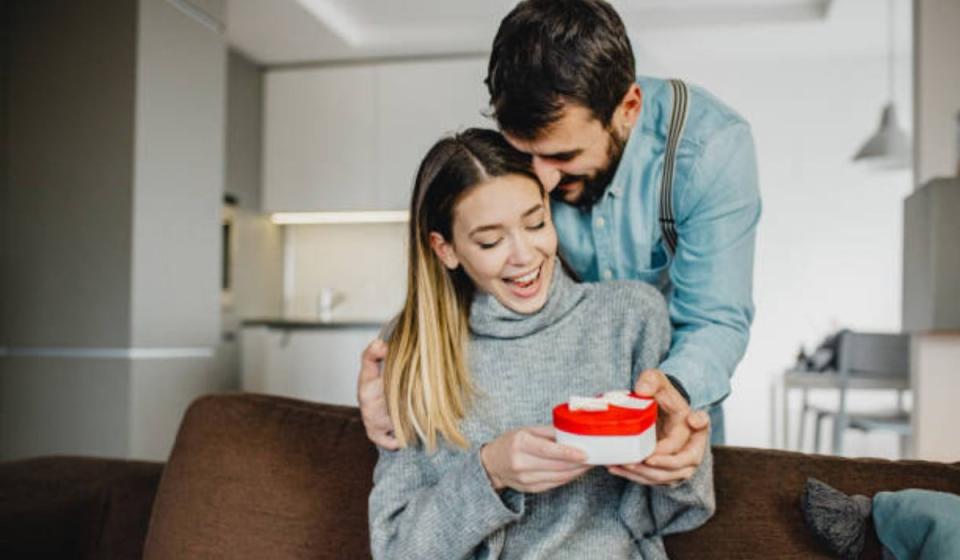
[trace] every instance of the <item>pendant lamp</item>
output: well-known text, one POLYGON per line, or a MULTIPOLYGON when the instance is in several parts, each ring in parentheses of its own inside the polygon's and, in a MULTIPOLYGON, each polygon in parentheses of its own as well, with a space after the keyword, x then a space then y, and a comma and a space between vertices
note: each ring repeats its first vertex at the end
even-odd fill
POLYGON ((887 169, 904 168, 910 166, 912 153, 910 139, 899 125, 896 115, 896 110, 893 102, 894 92, 893 78, 894 74, 893 33, 893 0, 888 0, 888 92, 890 101, 883 108, 878 129, 866 140, 854 157, 854 161, 868 162, 887 169))

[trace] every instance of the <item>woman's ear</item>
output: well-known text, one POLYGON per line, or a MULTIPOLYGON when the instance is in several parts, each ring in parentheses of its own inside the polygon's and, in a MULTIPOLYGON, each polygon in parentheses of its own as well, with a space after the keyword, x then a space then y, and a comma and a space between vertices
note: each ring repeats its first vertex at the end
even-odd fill
POLYGON ((430 246, 445 267, 451 270, 455 270, 459 265, 459 260, 456 255, 451 244, 445 240, 443 236, 436 232, 430 232, 429 237, 430 246))

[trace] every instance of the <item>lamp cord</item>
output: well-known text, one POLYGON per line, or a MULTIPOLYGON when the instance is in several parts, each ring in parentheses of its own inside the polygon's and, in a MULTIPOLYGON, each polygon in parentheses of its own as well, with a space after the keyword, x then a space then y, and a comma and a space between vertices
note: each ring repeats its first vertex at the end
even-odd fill
POLYGON ((894 46, 893 5, 893 0, 888 0, 888 19, 887 23, 888 31, 888 85, 889 101, 892 105, 894 101, 894 46))

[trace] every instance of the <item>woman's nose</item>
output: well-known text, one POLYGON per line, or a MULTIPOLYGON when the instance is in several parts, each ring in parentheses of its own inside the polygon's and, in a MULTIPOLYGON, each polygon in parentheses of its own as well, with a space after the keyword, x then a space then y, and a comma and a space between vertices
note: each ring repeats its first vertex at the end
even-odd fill
POLYGON ((535 155, 532 159, 532 164, 534 171, 544 188, 549 194, 558 184, 562 174, 558 168, 543 158, 535 155))
POLYGON ((512 245, 511 260, 511 264, 518 265, 523 265, 528 263, 534 258, 535 250, 532 241, 524 234, 522 233, 516 236, 512 245))

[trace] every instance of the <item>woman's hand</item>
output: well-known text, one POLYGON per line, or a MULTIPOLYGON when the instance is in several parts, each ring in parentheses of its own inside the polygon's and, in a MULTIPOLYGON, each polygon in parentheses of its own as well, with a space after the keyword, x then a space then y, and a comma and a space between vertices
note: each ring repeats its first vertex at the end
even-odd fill
POLYGON ((703 411, 692 411, 684 398, 661 371, 654 369, 644 371, 638 379, 635 390, 639 394, 653 397, 658 404, 657 443, 654 453, 641 463, 608 467, 609 472, 641 484, 652 485, 674 484, 690 479, 703 460, 709 440, 709 416, 703 411))
POLYGON ((484 446, 480 452, 481 461, 494 487, 498 491, 508 487, 521 492, 539 493, 564 485, 580 476, 593 466, 583 464, 587 457, 581 450, 555 443, 555 429, 546 425, 518 429, 504 434, 484 446))
POLYGON ((357 396, 364 425, 369 439, 375 444, 387 450, 395 450, 399 448, 398 442, 393 435, 393 426, 385 399, 380 365, 387 355, 387 346, 381 339, 376 339, 367 346, 362 355, 360 372, 358 376, 358 383, 357 396))

